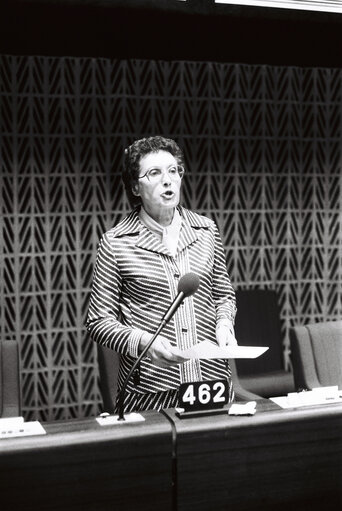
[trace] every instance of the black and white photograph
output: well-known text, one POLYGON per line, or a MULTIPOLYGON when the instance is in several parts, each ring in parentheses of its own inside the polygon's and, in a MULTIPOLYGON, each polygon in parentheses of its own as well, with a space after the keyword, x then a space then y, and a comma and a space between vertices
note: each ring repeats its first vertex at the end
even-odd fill
POLYGON ((9 511, 337 511, 342 508, 342 0, 0 0, 0 510, 9 511))

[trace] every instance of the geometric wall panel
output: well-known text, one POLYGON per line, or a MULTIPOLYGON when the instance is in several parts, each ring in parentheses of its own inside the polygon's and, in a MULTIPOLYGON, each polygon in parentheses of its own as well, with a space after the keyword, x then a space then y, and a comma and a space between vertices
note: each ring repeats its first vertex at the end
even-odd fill
POLYGON ((342 319, 342 70, 203 62, 179 62, 78 58, 1 56, 0 62, 0 335, 2 339, 17 339, 21 349, 24 415, 26 419, 50 420, 92 416, 98 413, 100 400, 96 351, 84 328, 97 243, 102 233, 120 220, 130 209, 120 181, 123 147, 142 136, 161 134, 175 138, 185 152, 187 174, 183 184, 183 204, 214 219, 218 224, 226 250, 229 271, 235 288, 271 288, 277 291, 281 313, 285 363, 289 364, 289 327, 311 321, 342 319))

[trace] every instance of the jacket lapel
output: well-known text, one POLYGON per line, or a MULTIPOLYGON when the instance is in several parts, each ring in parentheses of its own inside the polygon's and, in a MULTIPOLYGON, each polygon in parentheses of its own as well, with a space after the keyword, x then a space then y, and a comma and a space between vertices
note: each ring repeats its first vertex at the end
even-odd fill
POLYGON ((190 245, 195 242, 201 238, 201 229, 208 229, 210 224, 209 223, 210 221, 204 217, 201 217, 197 214, 183 208, 179 207, 179 211, 182 217, 182 224, 178 246, 178 251, 180 252, 190 245))
POLYGON ((191 227, 191 225, 183 218, 178 245, 178 252, 180 252, 193 243, 199 239, 199 235, 195 229, 191 227))
MULTIPOLYGON (((140 221, 138 213, 138 209, 135 209, 121 222, 114 228, 115 232, 115 236, 134 235, 138 235, 136 246, 147 250, 166 255, 171 256, 171 254, 161 241, 144 225, 140 221)), ((179 206, 178 209, 182 219, 182 223, 178 246, 178 252, 180 252, 193 243, 200 239, 202 229, 208 229, 210 225, 210 220, 191 211, 183 208, 179 206)))
POLYGON ((136 208, 121 222, 115 227, 115 236, 137 235, 136 246, 147 250, 167 255, 171 255, 168 250, 150 230, 140 221, 139 216, 139 208, 136 208))
POLYGON ((166 246, 158 239, 156 235, 151 232, 145 225, 141 225, 140 233, 136 243, 136 246, 147 250, 171 256, 171 255, 166 246))

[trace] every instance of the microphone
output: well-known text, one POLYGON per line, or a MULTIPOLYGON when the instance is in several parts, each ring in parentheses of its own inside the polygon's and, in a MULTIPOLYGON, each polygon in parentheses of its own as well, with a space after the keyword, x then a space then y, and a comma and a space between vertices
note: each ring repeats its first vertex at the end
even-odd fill
POLYGON ((124 420, 124 397, 127 384, 134 371, 140 363, 159 334, 173 316, 186 297, 193 295, 198 289, 200 282, 198 275, 194 273, 188 273, 182 276, 178 284, 178 294, 164 315, 155 333, 134 363, 123 383, 118 398, 118 421, 124 420))
POLYGON ((177 296, 164 315, 161 321, 164 327, 171 319, 178 308, 183 302, 185 298, 190 296, 194 294, 197 290, 200 284, 200 280, 197 274, 193 273, 186 273, 180 280, 178 286, 178 294, 177 296))

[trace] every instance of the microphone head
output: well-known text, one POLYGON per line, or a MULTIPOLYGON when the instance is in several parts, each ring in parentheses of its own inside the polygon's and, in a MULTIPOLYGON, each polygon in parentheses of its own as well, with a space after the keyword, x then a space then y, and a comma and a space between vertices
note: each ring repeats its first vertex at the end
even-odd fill
POLYGON ((183 293, 185 298, 186 297, 193 295, 197 290, 199 286, 200 282, 199 276, 197 274, 193 273, 188 273, 184 275, 183 275, 180 280, 178 286, 178 293, 183 293))

